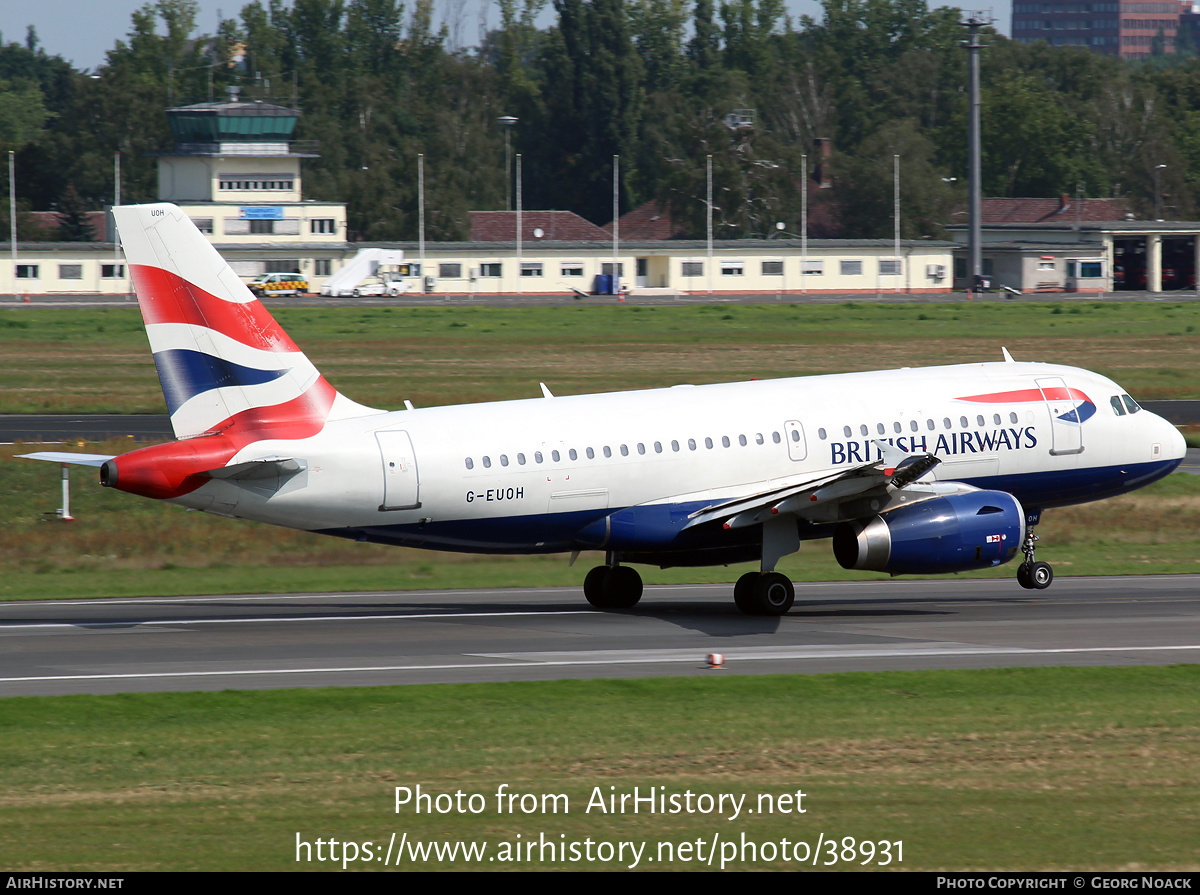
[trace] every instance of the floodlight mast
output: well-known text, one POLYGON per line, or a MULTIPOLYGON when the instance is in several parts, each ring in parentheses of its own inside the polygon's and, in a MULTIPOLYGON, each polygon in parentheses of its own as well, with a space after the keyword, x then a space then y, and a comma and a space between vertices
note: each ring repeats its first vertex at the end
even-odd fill
POLYGON ((968 29, 968 40, 964 43, 968 52, 969 72, 968 184, 969 188, 968 223, 968 261, 969 273, 968 294, 973 295, 977 290, 982 292, 983 280, 981 245, 981 168, 979 52, 982 47, 979 41, 979 28, 992 22, 981 13, 975 13, 960 24, 968 29))

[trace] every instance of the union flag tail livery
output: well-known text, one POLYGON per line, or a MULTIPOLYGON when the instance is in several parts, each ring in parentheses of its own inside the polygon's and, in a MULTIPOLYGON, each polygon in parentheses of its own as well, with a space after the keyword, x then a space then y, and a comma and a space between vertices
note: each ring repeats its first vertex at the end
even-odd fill
POLYGON ((1166 476, 1185 456, 1184 439, 1170 423, 1142 409, 1113 381, 1083 369, 1039 363, 998 362, 553 398, 548 389, 528 400, 386 412, 357 405, 331 387, 179 208, 158 204, 116 208, 115 213, 177 440, 115 457, 45 452, 31 458, 100 466, 101 484, 196 509, 356 540, 465 552, 528 553, 604 551, 606 561, 585 575, 583 594, 598 609, 630 608, 640 600, 643 582, 630 563, 670 566, 757 562, 734 586, 734 603, 746 614, 781 615, 794 603, 794 587, 775 565, 806 539, 831 538, 835 559, 847 568, 902 574, 928 574, 992 567, 1023 555, 1015 576, 1025 588, 1045 588, 1054 577, 1050 565, 1036 560, 1034 529, 1045 509, 1123 494, 1166 476))
POLYGON ((263 436, 301 437, 317 433, 327 421, 374 412, 348 401, 331 387, 179 207, 166 204, 118 207, 113 209, 175 434, 180 440, 218 431, 244 437, 263 436))

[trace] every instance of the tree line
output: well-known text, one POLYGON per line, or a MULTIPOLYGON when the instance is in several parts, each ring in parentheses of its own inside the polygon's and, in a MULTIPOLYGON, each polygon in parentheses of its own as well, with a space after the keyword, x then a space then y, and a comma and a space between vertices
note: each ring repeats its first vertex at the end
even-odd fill
MULTIPOLYGON (((717 238, 765 237, 782 221, 789 232, 799 231, 806 170, 815 170, 817 139, 830 140, 832 188, 811 194, 826 207, 813 235, 878 238, 892 234, 893 156, 900 155, 902 236, 935 236, 966 199, 967 69, 960 12, 914 0, 823 0, 821 17, 790 19, 781 0, 553 0, 556 22, 538 28, 546 0, 498 0, 499 24, 470 49, 460 46, 462 0, 451 6, 460 19, 435 27, 432 0, 254 0, 212 34, 197 33, 195 0, 155 0, 133 14, 129 32, 95 72, 82 72, 40 47, 32 28, 23 43, 0 41, 0 150, 15 150, 22 210, 58 210, 75 223, 73 232, 40 234, 45 238, 88 238, 78 210, 112 202, 114 151, 122 153, 122 201, 156 199, 156 154, 171 149, 165 108, 225 98, 227 90, 302 108, 296 138, 318 141, 320 158, 305 161, 305 198, 347 202, 350 234, 365 240, 413 239, 417 233, 417 156, 424 153, 428 239, 465 239, 469 210, 506 207, 503 115, 519 119, 509 137, 522 158, 524 207, 571 210, 600 225, 612 218, 613 156, 619 156, 619 200, 622 213, 652 199, 663 204, 691 237, 705 235, 706 160, 712 157, 714 231, 717 238)), ((981 68, 984 195, 1124 197, 1145 217, 1153 209, 1156 168, 1164 217, 1194 218, 1200 189, 1200 59, 1185 50, 1132 62, 1076 48, 1021 44, 987 30, 981 68)), ((23 223, 20 238, 37 236, 23 223)))

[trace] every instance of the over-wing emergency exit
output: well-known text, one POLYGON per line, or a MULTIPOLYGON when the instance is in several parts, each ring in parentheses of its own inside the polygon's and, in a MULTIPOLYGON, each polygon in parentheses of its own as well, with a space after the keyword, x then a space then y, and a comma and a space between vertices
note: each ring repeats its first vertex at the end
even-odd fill
POLYGON ((583 592, 594 607, 629 608, 641 599, 642 578, 630 565, 691 566, 757 561, 760 570, 742 575, 733 590, 737 607, 749 614, 783 615, 794 603, 793 583, 774 568, 805 539, 829 538, 843 567, 900 574, 953 572, 1001 565, 1022 554, 1016 578, 1026 588, 1045 588, 1054 577, 1050 566, 1036 559, 1034 530, 1044 509, 1127 493, 1169 474, 1185 455, 1184 439, 1171 424, 1138 406, 1115 382, 1083 369, 1038 363, 996 362, 578 396, 535 399, 385 412, 356 404, 329 384, 177 206, 154 204, 113 209, 177 440, 108 458, 40 452, 30 458, 98 464, 104 486, 215 513, 356 540, 452 551, 503 553, 605 551, 606 562, 587 573, 583 592))

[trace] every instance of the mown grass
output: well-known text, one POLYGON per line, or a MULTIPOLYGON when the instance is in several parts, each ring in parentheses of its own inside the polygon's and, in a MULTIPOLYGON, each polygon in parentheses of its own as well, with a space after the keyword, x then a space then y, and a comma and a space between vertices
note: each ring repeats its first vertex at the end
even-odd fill
MULTIPOLYGON (((520 308, 465 307, 277 309, 276 318, 337 388, 361 403, 389 409, 401 407, 405 398, 424 406, 537 396, 539 380, 561 395, 661 386, 1000 359, 1002 344, 1018 359, 1073 364, 1107 374, 1138 398, 1200 397, 1200 303, 1076 301, 1051 303, 845 303, 837 306, 777 304, 645 307, 634 304, 520 308)), ((138 312, 132 308, 70 310, 0 308, 0 413, 163 412, 164 405, 138 312)))
MULTIPOLYGON (((1195 833, 1200 817, 1200 727, 1195 710, 1200 666, 1119 669, 1079 668, 670 679, 9 699, 1 701, 0 865, 12 870, 245 870, 330 869, 330 864, 296 864, 296 839, 371 842, 382 850, 392 833, 415 841, 476 839, 491 846, 545 837, 553 842, 635 840, 651 843, 692 841, 817 842, 818 837, 903 841, 903 870, 1196 869, 1195 833), (804 814, 744 814, 736 820, 697 814, 606 814, 584 811, 594 790, 631 793, 634 786, 673 793, 745 794, 750 808, 761 794, 804 793, 804 814), (479 814, 395 812, 394 787, 420 785, 425 793, 480 793, 487 805, 479 814), (517 794, 566 794, 570 813, 498 814, 494 794, 501 783, 517 794)), ((548 859, 483 865, 487 869, 601 866, 548 859)), ((734 861, 730 867, 788 869, 795 863, 734 861)), ((643 869, 696 868, 696 863, 643 863, 643 869)), ((404 861, 402 867, 471 866, 404 861)))

